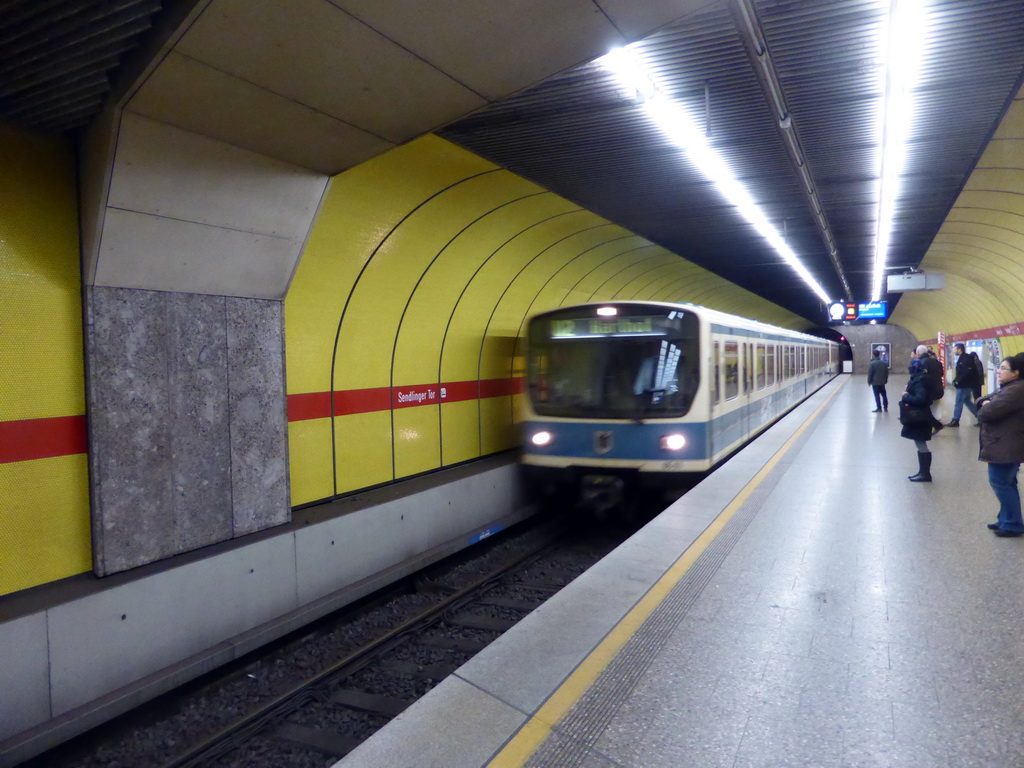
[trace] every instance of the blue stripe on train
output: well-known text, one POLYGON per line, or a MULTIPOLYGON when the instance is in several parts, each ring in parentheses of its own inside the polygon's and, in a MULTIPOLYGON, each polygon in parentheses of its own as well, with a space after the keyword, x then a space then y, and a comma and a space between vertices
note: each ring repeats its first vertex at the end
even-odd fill
POLYGON ((595 422, 524 422, 525 451, 533 455, 567 457, 633 460, 694 460, 707 457, 706 423, 683 423, 649 422, 645 423, 619 422, 595 422), (663 436, 682 433, 686 438, 686 444, 682 450, 671 452, 660 447, 660 440, 663 436), (535 446, 528 442, 529 435, 540 430, 551 432, 555 436, 550 445, 541 447, 535 446), (611 447, 607 452, 598 453, 596 449, 596 435, 600 432, 611 432, 611 447))
POLYGON ((751 431, 772 420, 800 400, 811 387, 803 380, 708 422, 675 422, 651 421, 643 423, 623 422, 528 421, 522 424, 524 452, 531 455, 579 459, 585 461, 591 459, 650 460, 706 460, 710 458, 709 433, 716 450, 729 446, 751 431), (660 448, 660 437, 681 432, 687 439, 686 446, 677 453, 660 448), (554 436, 552 443, 542 448, 529 443, 529 435, 540 430, 550 431, 554 436), (604 453, 597 453, 595 433, 603 431, 612 433, 612 448, 604 453))

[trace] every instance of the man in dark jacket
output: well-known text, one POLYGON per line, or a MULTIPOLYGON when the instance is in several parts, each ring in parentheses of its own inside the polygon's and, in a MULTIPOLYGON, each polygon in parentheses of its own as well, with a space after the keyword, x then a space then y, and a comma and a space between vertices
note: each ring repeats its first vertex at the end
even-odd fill
POLYGON ((888 401, 885 387, 888 377, 888 363, 881 358, 880 350, 874 350, 872 359, 869 365, 867 383, 872 387, 876 406, 872 412, 877 413, 883 411, 888 411, 888 401))
MULTIPOLYGON (((919 345, 916 349, 917 356, 921 361, 927 376, 928 392, 932 404, 942 399, 944 391, 943 369, 941 364, 931 351, 924 345, 919 345)), ((944 427, 943 423, 932 415, 932 426, 936 433, 944 427)))
POLYGON ((953 415, 951 421, 945 426, 958 427, 964 405, 977 418, 977 410, 973 402, 973 392, 980 382, 974 356, 966 354, 965 345, 956 343, 954 350, 956 355, 955 376, 953 384, 956 390, 956 396, 953 415))

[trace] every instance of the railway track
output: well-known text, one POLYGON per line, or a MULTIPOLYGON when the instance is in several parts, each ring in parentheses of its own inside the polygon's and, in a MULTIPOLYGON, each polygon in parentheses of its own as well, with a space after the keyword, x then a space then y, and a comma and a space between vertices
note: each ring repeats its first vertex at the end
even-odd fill
POLYGON ((636 528, 596 523, 587 516, 572 515, 510 532, 430 568, 351 613, 336 618, 194 686, 167 695, 160 700, 25 764, 26 768, 123 768, 141 766, 160 768, 210 767, 215 768, 278 766, 322 768, 333 764, 603 556, 636 528))

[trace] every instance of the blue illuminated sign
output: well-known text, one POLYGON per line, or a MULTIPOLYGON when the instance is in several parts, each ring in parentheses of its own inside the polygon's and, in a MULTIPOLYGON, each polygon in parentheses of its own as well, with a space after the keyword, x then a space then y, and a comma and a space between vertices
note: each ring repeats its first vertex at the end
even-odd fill
POLYGON ((887 301, 870 302, 858 304, 858 313, 859 319, 885 319, 887 316, 887 301))

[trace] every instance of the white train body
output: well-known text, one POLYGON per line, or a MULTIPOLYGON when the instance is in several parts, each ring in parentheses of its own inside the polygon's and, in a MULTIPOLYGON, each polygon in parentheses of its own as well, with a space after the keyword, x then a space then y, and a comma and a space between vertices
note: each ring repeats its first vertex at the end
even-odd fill
POLYGON ((650 485, 669 484, 673 474, 708 470, 833 377, 839 370, 838 345, 827 340, 697 306, 651 302, 610 302, 563 308, 531 317, 528 328, 526 388, 522 423, 523 463, 534 477, 564 485, 606 475, 650 485))

